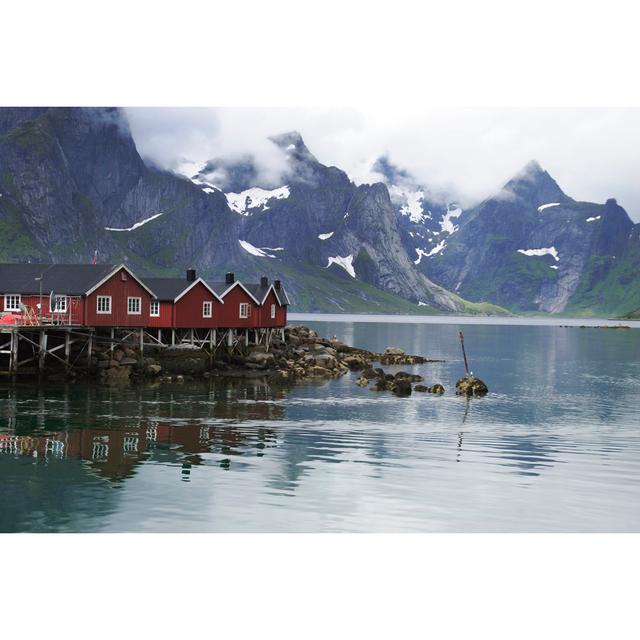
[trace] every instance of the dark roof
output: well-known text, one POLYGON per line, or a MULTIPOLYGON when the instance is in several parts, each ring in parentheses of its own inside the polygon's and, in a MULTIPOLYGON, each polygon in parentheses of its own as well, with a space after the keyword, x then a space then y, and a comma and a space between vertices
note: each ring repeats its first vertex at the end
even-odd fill
POLYGON ((261 303, 262 303, 269 289, 270 285, 264 288, 259 284, 255 284, 251 283, 247 284, 243 283, 245 287, 254 297, 256 299, 261 303))
POLYGON ((51 292, 69 295, 83 295, 112 272, 119 265, 91 264, 28 264, 0 264, 0 293, 33 294, 31 295, 42 293, 47 295, 51 292), (42 283, 35 279, 42 277, 42 283))
MULTIPOLYGON (((242 282, 242 284, 251 295, 261 303, 265 297, 272 283, 269 283, 267 287, 262 287, 260 283, 248 283, 242 282)), ((233 285, 225 282, 208 282, 209 286, 221 297, 224 292, 233 285)), ((289 299, 284 288, 282 285, 279 291, 274 288, 274 291, 280 305, 290 305, 289 299)))
POLYGON ((148 288, 152 290, 155 294, 157 299, 163 301, 173 301, 186 289, 194 283, 184 278, 143 278, 144 282, 148 288))

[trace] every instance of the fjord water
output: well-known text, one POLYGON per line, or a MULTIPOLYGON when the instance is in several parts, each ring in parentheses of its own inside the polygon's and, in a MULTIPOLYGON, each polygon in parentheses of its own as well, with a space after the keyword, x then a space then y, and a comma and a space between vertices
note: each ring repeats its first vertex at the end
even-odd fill
POLYGON ((503 324, 484 324, 487 320, 369 318, 357 323, 345 317, 303 322, 325 336, 335 335, 350 344, 374 350, 392 346, 447 361, 403 368, 423 374, 426 384, 442 382, 448 391, 441 397, 415 393, 407 399, 356 387, 354 373, 337 380, 310 382, 284 389, 258 381, 224 381, 114 388, 82 383, 71 385, 1 384, 0 394, 0 531, 156 532, 167 531, 292 532, 462 531, 467 532, 561 531, 582 532, 640 531, 640 330, 634 329, 564 328, 547 321, 508 321, 503 324), (457 333, 463 328, 472 370, 488 384, 491 393, 486 398, 466 400, 453 394, 454 383, 463 372, 457 333))

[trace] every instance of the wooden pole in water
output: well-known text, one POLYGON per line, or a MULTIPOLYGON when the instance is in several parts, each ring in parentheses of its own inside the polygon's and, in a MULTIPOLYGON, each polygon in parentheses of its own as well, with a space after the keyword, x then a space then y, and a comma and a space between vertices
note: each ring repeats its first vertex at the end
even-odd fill
POLYGON ((459 334, 461 345, 464 361, 465 370, 467 377, 470 377, 470 375, 467 358, 464 343, 464 339, 463 332, 459 330, 459 334))

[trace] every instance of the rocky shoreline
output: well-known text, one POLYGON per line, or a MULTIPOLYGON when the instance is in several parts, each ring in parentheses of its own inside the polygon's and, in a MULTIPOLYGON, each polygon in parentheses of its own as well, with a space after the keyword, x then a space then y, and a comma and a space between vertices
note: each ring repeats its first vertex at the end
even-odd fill
MULTIPOLYGON (((337 378, 351 372, 361 372, 355 383, 362 387, 369 387, 373 392, 388 391, 400 397, 409 396, 413 392, 441 395, 446 391, 439 382, 430 386, 415 384, 423 382, 422 376, 402 371, 392 374, 372 365, 390 366, 413 365, 442 361, 418 355, 411 355, 396 347, 389 347, 379 353, 347 345, 336 338, 322 338, 313 330, 303 326, 288 326, 285 330, 285 339, 275 338, 268 349, 263 345, 243 345, 241 351, 231 352, 222 348, 214 356, 189 344, 163 348, 147 348, 143 355, 133 346, 117 345, 112 349, 109 343, 96 344, 89 375, 104 384, 125 384, 138 380, 152 380, 165 383, 177 383, 200 378, 263 378, 274 384, 294 384, 303 380, 337 378)), ((463 395, 483 395, 482 385, 464 385, 464 379, 458 382, 457 393, 463 395)), ((79 374, 73 370, 67 373, 57 373, 50 377, 64 375, 74 378, 79 374)))

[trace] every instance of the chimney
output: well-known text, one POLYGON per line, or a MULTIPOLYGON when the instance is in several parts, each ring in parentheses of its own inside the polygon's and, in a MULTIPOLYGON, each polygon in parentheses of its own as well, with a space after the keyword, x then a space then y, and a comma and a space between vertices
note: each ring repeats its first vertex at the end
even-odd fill
POLYGON ((191 268, 190 268, 186 270, 186 280, 189 282, 195 282, 196 278, 196 270, 191 268))
POLYGON ((226 284, 233 284, 235 281, 235 276, 233 272, 227 272, 225 276, 225 280, 226 284))
POLYGON ((269 284, 268 277, 264 276, 262 276, 260 280, 260 284, 261 288, 265 289, 267 288, 269 284))
POLYGON ((279 280, 275 280, 274 282, 274 286, 276 290, 280 290, 281 288, 281 281, 279 280))

